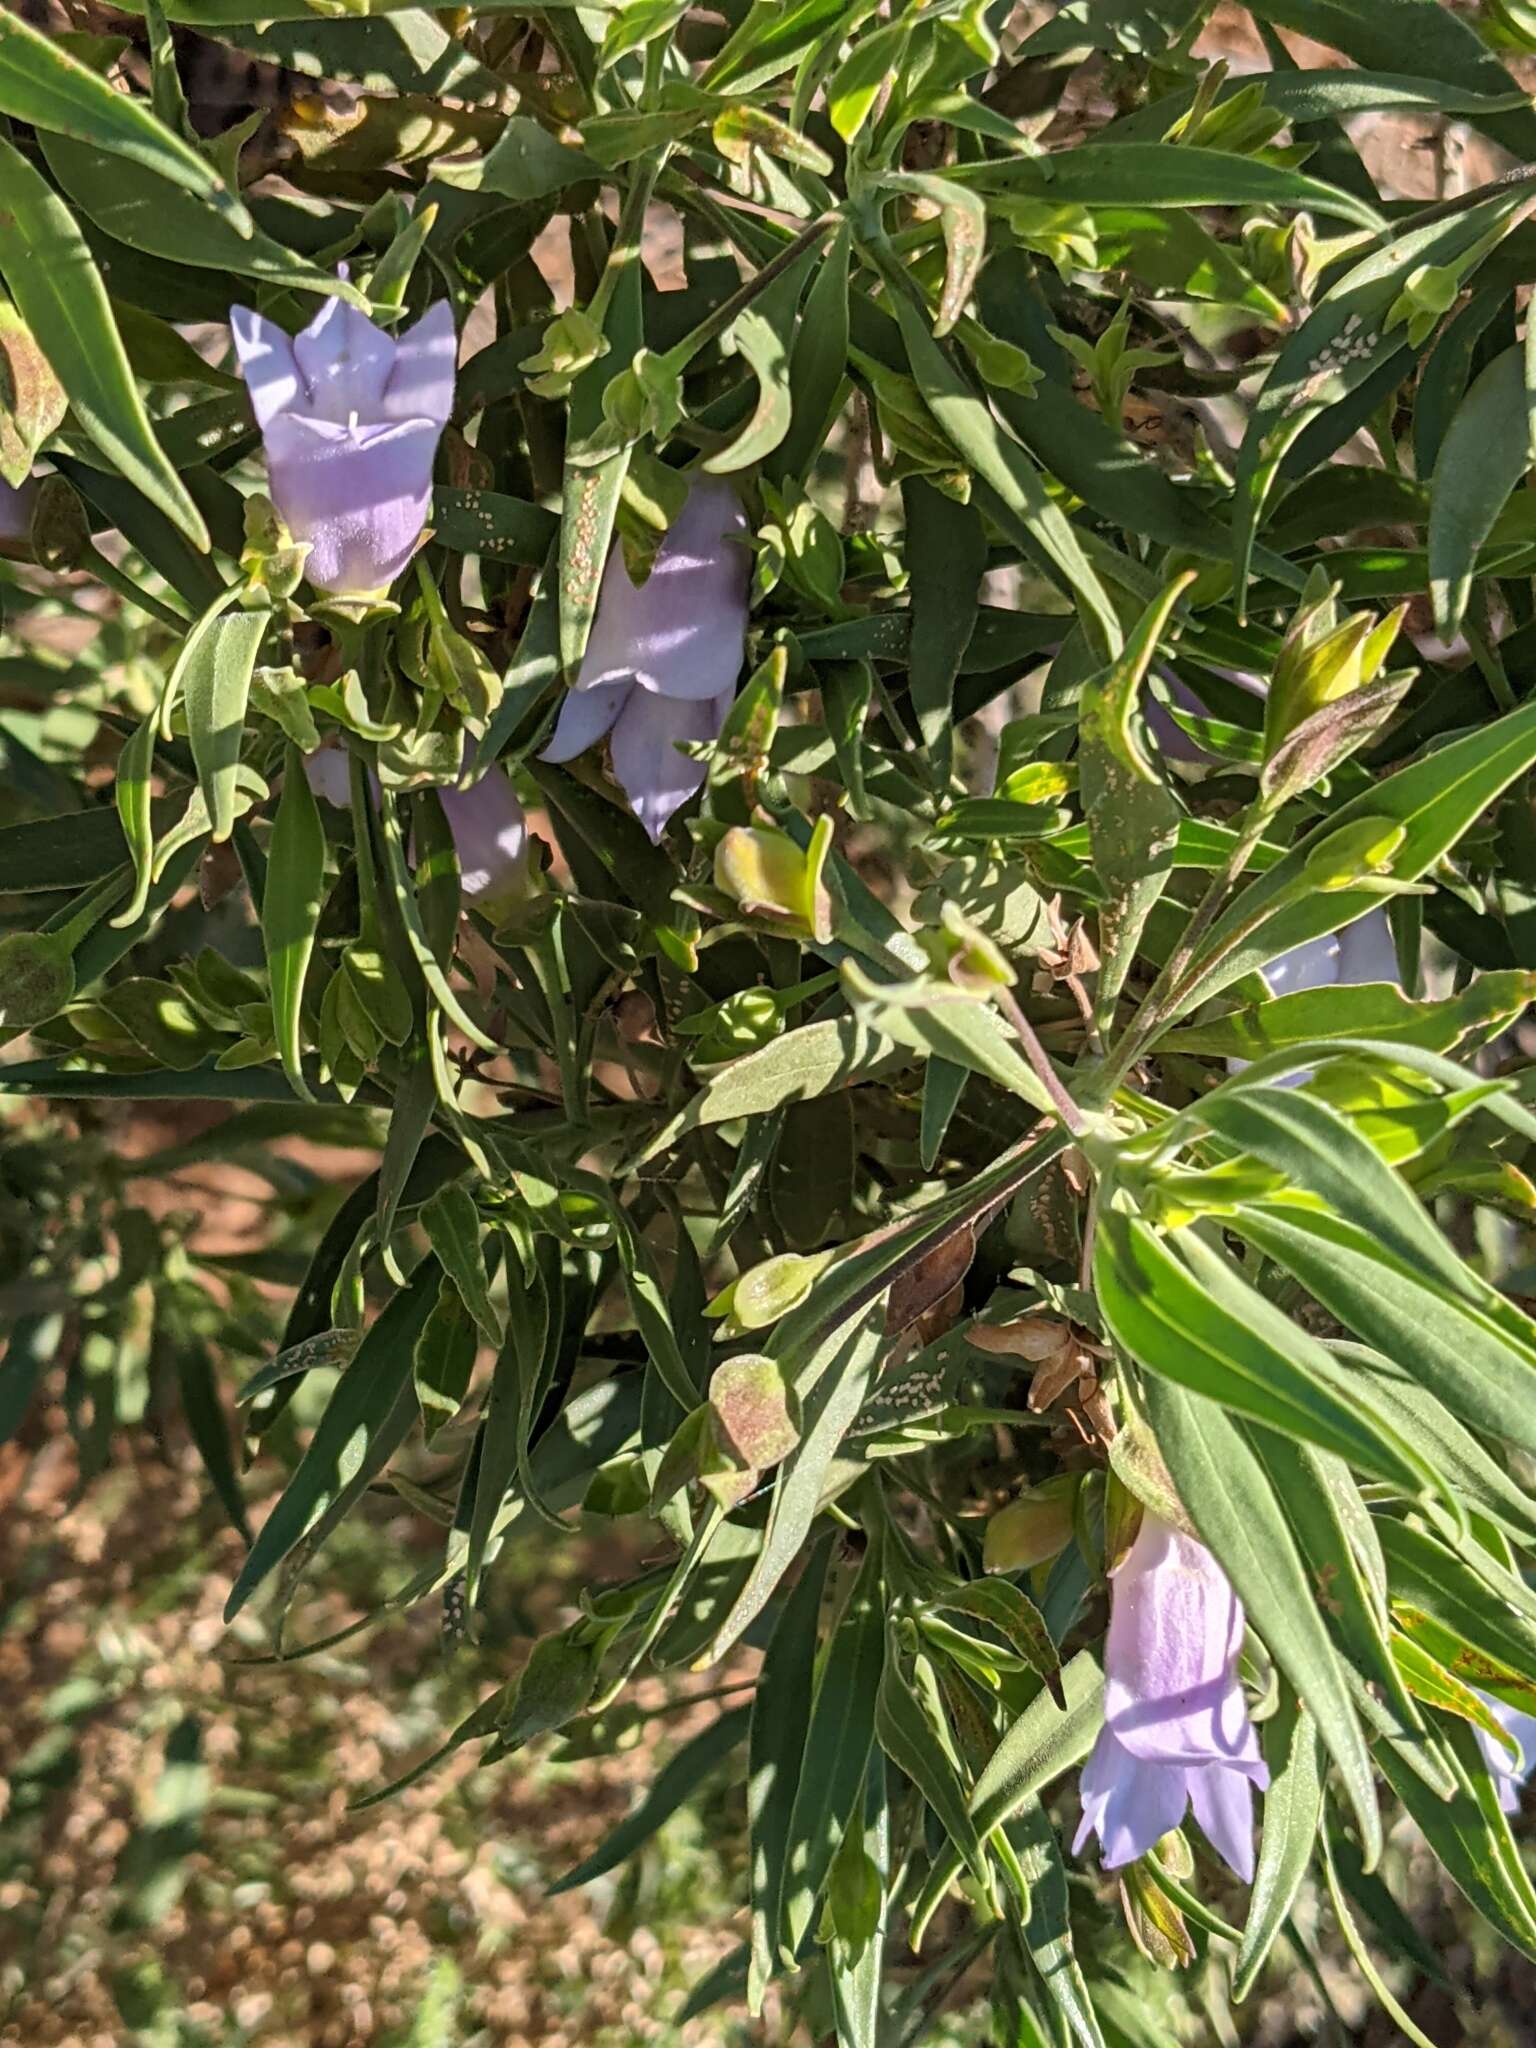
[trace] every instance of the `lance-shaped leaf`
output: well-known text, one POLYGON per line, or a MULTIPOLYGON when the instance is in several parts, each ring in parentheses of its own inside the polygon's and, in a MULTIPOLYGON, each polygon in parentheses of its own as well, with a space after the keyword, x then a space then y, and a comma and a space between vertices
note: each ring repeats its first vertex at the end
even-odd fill
POLYGON ((1170 1032, 1160 1042, 1164 1051, 1252 1061, 1274 1051, 1314 1039, 1359 1037, 1383 1043, 1399 1042, 1446 1054, 1471 1034, 1479 1044, 1522 1013, 1536 997, 1536 972, 1514 969, 1474 975, 1456 995, 1415 1002, 1395 985, 1383 982, 1295 991, 1170 1032))
POLYGON ((887 1646, 886 1662, 877 1700, 876 1731, 882 1750, 922 1793, 984 1894, 992 1890, 992 1878, 980 1833, 969 1810, 961 1763, 945 1715, 928 1657, 918 1654, 909 1676, 894 1642, 887 1646))
POLYGON ((1519 1312, 1509 1303, 1498 1320, 1462 1299, 1438 1278, 1391 1255, 1370 1231, 1340 1218, 1294 1206, 1246 1205, 1231 1224, 1238 1234, 1287 1270, 1335 1317, 1370 1346, 1390 1357, 1463 1422, 1536 1454, 1536 1349, 1521 1334, 1519 1312))
POLYGON ((1161 895, 1172 867, 1181 809, 1142 743, 1137 728, 1139 699, 1146 672, 1178 598, 1195 577, 1189 572, 1175 579, 1144 612, 1119 656, 1084 688, 1081 707, 1081 782, 1094 868, 1104 893, 1099 911, 1100 965, 1096 1009, 1101 1029, 1108 1026, 1150 912, 1161 895))
MULTIPOLYGON (((857 1320, 841 1324, 809 1360, 796 1382, 801 1404, 801 1438, 778 1472, 763 1546, 748 1582, 719 1626, 709 1654, 712 1662, 724 1654, 758 1615, 803 1544, 820 1507, 823 1487, 838 1448, 864 1401, 886 1342, 883 1304, 877 1299, 857 1320)), ((797 1317, 791 1314, 777 1327, 776 1340, 793 1327, 797 1317)), ((785 1346, 776 1343, 777 1356, 785 1356, 785 1346)))
POLYGON ((65 389, 79 422, 108 460, 200 550, 208 547, 208 532, 201 515, 158 442, 131 371, 99 271, 69 208, 10 143, 0 141, 0 269, 18 312, 65 389))
POLYGON ((930 761, 935 788, 948 792, 951 774, 955 717, 953 703, 954 685, 975 625, 977 592, 989 557, 981 515, 974 507, 954 504, 922 477, 913 476, 903 481, 902 496, 906 517, 912 624, 908 658, 909 694, 930 761))
POLYGON ((1287 1921, 1313 1855, 1323 1811, 1324 1789, 1316 1722, 1286 1691, 1275 1714, 1260 1731, 1271 1776, 1265 1799, 1258 1858, 1242 1940, 1234 1963, 1233 1998, 1240 2002, 1252 1988, 1276 1938, 1287 1921))
POLYGON ((1536 1961, 1536 1896, 1501 1808, 1486 1764, 1477 1751, 1473 1731, 1449 1717, 1441 1725, 1447 1740, 1456 1788, 1449 1801, 1438 1797, 1404 1763, 1389 1743, 1378 1746, 1377 1755, 1384 1778, 1414 1820, 1447 1874, 1490 1925, 1524 1956, 1536 1961))
POLYGON ((948 178, 923 172, 888 172, 880 182, 886 188, 913 195, 937 209, 946 252, 945 276, 933 332, 940 337, 949 334, 964 311, 986 252, 986 207, 979 194, 948 178))
POLYGON ((1430 591, 1437 633, 1448 642, 1456 638, 1471 597, 1478 555, 1500 511, 1531 465, 1532 410, 1536 397, 1526 386, 1526 350, 1513 346, 1494 359, 1475 380, 1448 425, 1437 456, 1432 483, 1428 537, 1430 591))
POLYGON ((1334 1453, 1418 1497, 1434 1487, 1431 1469, 1361 1395, 1355 1376, 1319 1342, 1257 1293, 1223 1255, 1190 1229, 1163 1238, 1142 1220, 1107 1205, 1100 1212, 1094 1261, 1095 1287, 1106 1324, 1118 1343, 1149 1372, 1300 1440, 1334 1453))
POLYGON ((440 1276, 435 1260, 429 1258, 371 1326, 351 1363, 344 1369, 297 1470, 262 1527, 229 1596, 224 1617, 231 1621, 271 1572, 317 1524, 342 1494, 368 1482, 385 1462, 387 1426, 399 1396, 410 1389, 415 1342, 437 1298, 440 1276))
POLYGON ((0 14, 0 112, 39 129, 86 140, 149 171, 222 214, 237 235, 251 235, 251 216, 236 192, 226 185, 212 161, 153 115, 140 98, 120 92, 50 35, 45 35, 15 13, 0 14))
POLYGON ((236 783, 252 674, 269 619, 266 610, 236 611, 222 613, 201 633, 180 677, 189 740, 216 845, 230 838, 235 818, 236 783))
POLYGON ((68 406, 68 397, 39 345, 14 306, 0 297, 0 478, 17 490, 29 476, 39 449, 61 424, 68 406))
POLYGON ((271 994, 274 1030, 284 1070, 293 1089, 303 1100, 311 1100, 303 1072, 302 999, 325 893, 325 837, 316 802, 307 780, 298 748, 288 744, 284 784, 271 841, 261 918, 271 994))
POLYGON ((875 1740, 876 1709, 886 1652, 881 1547, 871 1544, 838 1627, 822 1656, 790 1822, 781 1906, 780 1947, 790 1956, 795 1955, 810 1928, 839 1844, 862 1796, 866 1768, 875 1740))
POLYGON ((1003 518, 1022 546, 1049 562, 1082 608, 1084 626, 1107 658, 1120 652, 1122 636, 1117 614, 1075 528, 1045 487, 1044 478, 1022 445, 999 422, 931 331, 909 294, 904 276, 892 293, 913 376, 924 399, 958 456, 993 493, 1003 518))
POLYGON ((768 1645, 752 1704, 747 1795, 751 1873, 752 1930, 749 2005, 760 2010, 763 1988, 778 1968, 778 1935, 796 1789, 801 1771, 813 1692, 821 1603, 834 1536, 830 1531, 812 1550, 793 1589, 784 1600, 768 1645))

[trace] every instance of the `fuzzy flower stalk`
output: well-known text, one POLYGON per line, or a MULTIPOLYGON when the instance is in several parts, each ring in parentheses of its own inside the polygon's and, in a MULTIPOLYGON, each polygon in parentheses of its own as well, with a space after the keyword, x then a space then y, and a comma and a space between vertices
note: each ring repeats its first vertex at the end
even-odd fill
POLYGON ((674 812, 703 784, 704 766, 678 751, 678 742, 715 740, 735 695, 744 652, 749 561, 746 518, 733 490, 726 481, 703 477, 694 482, 684 507, 660 546, 648 579, 637 587, 616 544, 609 554, 591 634, 576 682, 567 694, 543 759, 568 762, 609 734, 612 771, 647 834, 657 842, 674 812))
POLYGON ((1147 1512, 1131 1550, 1115 1569, 1105 1661, 1105 1723, 1079 1781, 1084 1812, 1073 1853, 1096 1833, 1105 1869, 1117 1869, 1141 1857, 1182 1820, 1189 1805, 1206 1836, 1240 1878, 1250 1882, 1254 1865, 1253 1787, 1267 1788, 1268 1775, 1235 1671, 1244 1627, 1244 1612, 1224 1572, 1205 1546, 1147 1512))
POLYGON ((305 572, 313 587, 336 597, 361 598, 381 596, 406 566, 428 521, 434 454, 452 406, 457 349, 451 306, 442 300, 396 340, 340 299, 329 299, 309 326, 291 338, 272 322, 242 306, 231 308, 231 332, 266 450, 272 499, 295 540, 309 546, 305 572))

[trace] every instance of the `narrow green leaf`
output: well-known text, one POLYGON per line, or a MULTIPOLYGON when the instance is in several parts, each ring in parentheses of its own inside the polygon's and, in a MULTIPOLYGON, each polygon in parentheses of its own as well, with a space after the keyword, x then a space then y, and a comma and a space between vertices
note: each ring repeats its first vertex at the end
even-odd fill
POLYGON ((252 1539, 240 1482, 235 1465, 225 1413, 208 1348, 196 1338, 179 1341, 174 1348, 175 1369, 183 1414, 212 1487, 237 1532, 249 1546, 252 1539))
POLYGON ((1517 1612, 1484 1581, 1470 1563, 1429 1534, 1387 1516, 1378 1517, 1379 1534, 1389 1571, 1394 1612, 1407 1633, 1431 1652, 1455 1678, 1505 1695, 1525 1712, 1536 1711, 1536 1621, 1517 1612))
POLYGON ((1013 1650, 1026 1661, 1060 1703, 1060 1653, 1038 1608, 1020 1588, 1006 1578, 977 1579, 960 1586, 947 1586, 933 1595, 929 1603, 936 1611, 962 1613, 985 1622, 997 1630, 1013 1650))
POLYGON ((1080 2048, 1104 2048, 1104 2040, 1073 1941, 1068 1876, 1060 1840, 1041 1799, 1032 1795, 1006 1824, 1006 1835, 1025 1885, 1022 1938, 1043 1992, 1057 2016, 1057 2040, 1080 2043, 1080 2048))
POLYGON ((791 1818, 781 1902, 780 1947, 794 1957, 809 1930, 839 1844, 861 1800, 868 1761, 875 1742, 876 1714, 886 1651, 881 1546, 871 1544, 838 1626, 822 1654, 791 1818))
MULTIPOLYGON (((1288 1519, 1311 1578, 1315 1598, 1350 1670, 1377 1689, 1378 1702, 1399 1740, 1409 1741, 1423 1733, 1422 1722, 1390 1651, 1385 1603, 1370 1582, 1353 1538, 1362 1534, 1373 1546, 1377 1541, 1376 1528, 1343 1461, 1294 1442, 1258 1425, 1249 1425, 1246 1434, 1288 1519)), ((1381 1573, 1379 1551, 1372 1562, 1381 1573)))
MULTIPOLYGON (((824 1481, 844 1435, 862 1406, 886 1343, 884 1306, 878 1297, 857 1319, 841 1323, 812 1357, 798 1383, 801 1400, 801 1439, 777 1473, 763 1546, 749 1580, 716 1632, 709 1654, 711 1661, 719 1660, 761 1611, 807 1537, 819 1509, 824 1481)), ((774 1334, 780 1338, 792 1319, 787 1317, 774 1334)))
POLYGON ((1095 1288, 1107 1327, 1121 1346, 1149 1372, 1233 1411, 1330 1452, 1417 1497, 1435 1485, 1430 1469, 1383 1418, 1377 1416, 1348 1368, 1248 1284, 1223 1255, 1190 1229, 1160 1237, 1143 1221, 1106 1206, 1101 1211, 1094 1255, 1095 1288))
POLYGON ((1526 1548, 1536 1548, 1536 1502, 1434 1395, 1416 1381, 1403 1365, 1361 1345, 1336 1341, 1330 1348, 1371 1380, 1371 1402, 1404 1434, 1417 1444, 1448 1486, 1468 1507, 1486 1515, 1526 1548))
POLYGON ((1063 205, 1167 207, 1232 206, 1276 206, 1341 219, 1377 234, 1386 226, 1380 213, 1353 194, 1292 169, 1230 151, 1159 142, 1104 141, 1039 155, 987 161, 961 167, 958 175, 990 192, 1027 195, 1063 205))
POLYGON ((952 771, 954 722, 953 695, 956 678, 975 624, 977 594, 989 556, 981 516, 974 507, 957 505, 920 476, 905 478, 901 490, 906 519, 912 624, 908 655, 909 693, 931 764, 934 787, 947 793, 952 771))
POLYGON ((469 1527, 465 1569, 466 1600, 473 1605, 498 1521, 504 1516, 508 1495, 517 1484, 523 1502, 538 1513, 545 1505, 528 1487, 528 1438, 534 1414, 534 1400, 548 1336, 548 1302, 541 1281, 524 1289, 509 1266, 509 1293, 515 1285, 517 1299, 493 1373, 469 1527))
POLYGON ((504 1319, 489 1293, 482 1240, 482 1219, 473 1197, 463 1181, 452 1181, 442 1186, 420 1212, 420 1220, 443 1269, 453 1283, 474 1322, 489 1343, 499 1346, 505 1334, 504 1319))
POLYGON ((789 477, 803 481, 825 446, 831 423, 831 415, 846 378, 849 325, 848 284, 852 234, 844 222, 825 249, 808 293, 791 348, 789 378, 793 415, 785 437, 768 459, 764 474, 776 484, 789 477))
POLYGON ((822 1597, 835 1534, 829 1531, 813 1548, 796 1583, 784 1601, 765 1653, 751 1709, 747 1800, 751 1871, 752 1932, 749 2004, 758 2011, 766 1983, 777 1971, 778 1937, 790 1840, 790 1824, 801 1771, 812 1698, 822 1597))
POLYGON ((1336 1318, 1372 1348, 1389 1356, 1463 1422, 1536 1454, 1536 1356, 1484 1314, 1464 1303, 1433 1277, 1393 1259, 1371 1234, 1339 1218, 1297 1208, 1266 1205, 1243 1210, 1233 1224, 1239 1234, 1289 1271, 1336 1318))
POLYGON ((1289 1918, 1316 1846, 1323 1810, 1324 1790, 1316 1723, 1290 1692, 1284 1692, 1277 1712, 1264 1725, 1261 1736, 1271 1782, 1265 1795, 1258 1857, 1243 1935, 1233 1966, 1232 1997, 1239 2003, 1250 1993, 1274 1943, 1289 1918))
POLYGON ((115 926, 131 926, 143 914, 150 892, 155 847, 151 779, 158 717, 153 710, 146 715, 119 753, 114 780, 114 798, 123 836, 135 870, 135 889, 127 906, 112 921, 115 926))
POLYGON ((204 205, 217 209, 237 235, 249 236, 253 230, 249 212, 236 193, 227 187, 209 160, 155 116, 139 99, 114 89, 104 78, 15 13, 0 14, 0 113, 45 131, 74 137, 107 151, 194 195, 204 205))
MULTIPOLYGON (((897 1648, 889 1644, 876 1706, 875 1729, 883 1753, 911 1780, 938 1819, 983 1893, 991 1891, 992 1879, 980 1833, 967 1805, 967 1793, 959 1772, 959 1764, 931 1675, 921 1694, 903 1670, 897 1648)), ((928 1661, 920 1658, 916 1669, 920 1675, 928 1661)))
POLYGON ((64 386, 79 422, 108 460, 200 550, 210 543, 204 520, 158 443, 133 378, 100 274, 69 209, 11 144, 0 140, 0 269, 17 309, 64 386))
POLYGON ((1027 550, 1046 556, 1083 609, 1083 624, 1107 659, 1119 653, 1123 639, 1116 612, 1069 519, 1048 493, 1042 475, 1022 445, 1006 432, 933 335, 903 284, 892 293, 914 379, 958 455, 994 493, 1010 526, 1027 550))
POLYGON ((1309 1039, 1361 1037, 1381 1042, 1399 1041, 1447 1054, 1472 1033, 1479 1043, 1536 1001, 1536 974, 1522 968, 1475 974, 1456 995, 1416 1002, 1388 982, 1299 990, 1172 1031, 1159 1041, 1163 1050, 1215 1058, 1251 1060, 1309 1039))
POLYGON ((747 1738, 750 1708, 740 1706, 723 1714, 681 1748, 656 1775, 643 1799, 607 1837, 593 1853, 546 1888, 549 1897, 591 1882, 627 1859, 656 1834, 668 1819, 693 1797, 702 1782, 747 1738))
POLYGON ((713 1072, 680 1113, 666 1124, 629 1164, 633 1168, 643 1165, 693 1129, 741 1118, 758 1119, 790 1103, 805 1101, 874 1076, 904 1058, 893 1041, 849 1015, 805 1025, 713 1072))
POLYGON ((299 1465, 264 1524, 236 1580, 225 1608, 225 1621, 232 1620, 268 1576, 319 1521, 343 1490, 368 1481, 380 1468, 379 1441, 399 1397, 410 1389, 414 1343, 436 1299, 440 1277, 436 1262, 429 1258, 381 1313, 340 1378, 299 1465))
POLYGON ((1472 1730, 1452 1716, 1441 1722, 1452 1757, 1457 1790, 1449 1801, 1437 1798, 1403 1762, 1388 1743, 1379 1746, 1376 1755, 1384 1778, 1419 1828, 1446 1873, 1493 1929, 1528 1959, 1536 1960, 1536 1897, 1492 1785, 1488 1767, 1478 1751, 1472 1730))
POLYGON ((1505 503, 1531 467, 1532 394, 1527 390, 1524 349, 1511 346, 1484 368, 1451 418, 1438 452, 1433 476, 1428 535, 1429 584, 1437 633, 1447 642, 1456 639, 1471 597, 1478 555, 1505 503))
POLYGON ((338 281, 333 273, 307 261, 258 228, 239 232, 230 218, 136 164, 109 155, 87 141, 52 135, 44 137, 43 152, 48 167, 74 208, 115 242, 173 263, 216 271, 231 277, 252 277, 270 284, 360 303, 356 289, 338 281))
POLYGON ((303 1072, 302 1006, 304 987, 325 895, 325 839, 316 801, 305 776, 302 755, 290 742, 287 750, 284 784, 273 829, 262 912, 262 931, 272 998, 274 1029, 284 1070, 295 1093, 305 1101, 312 1099, 303 1072))
POLYGON ((236 781, 252 674, 270 616, 266 611, 235 610, 217 617, 200 636, 180 676, 189 740, 212 826, 214 844, 227 840, 234 826, 236 781))

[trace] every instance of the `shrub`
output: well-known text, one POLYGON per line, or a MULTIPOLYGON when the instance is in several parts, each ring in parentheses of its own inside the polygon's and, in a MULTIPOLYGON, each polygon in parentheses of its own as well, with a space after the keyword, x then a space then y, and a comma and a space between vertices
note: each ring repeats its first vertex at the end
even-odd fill
POLYGON ((437 1601, 454 1642, 542 1523, 621 1526, 636 1562, 591 1587, 411 1773, 472 1742, 494 1767, 559 1734, 576 1755, 620 1741, 641 1678, 723 1665, 729 1699, 570 1884, 633 1855, 706 1778, 746 1785, 750 1928, 692 2008, 783 1984, 811 2026, 850 2044, 924 2039, 953 1983, 985 1981, 997 2039, 1094 2044, 1166 2039, 1146 1969, 1195 1963, 1225 2039, 1311 1872, 1394 2026, 1405 1925, 1376 1872, 1388 1835, 1410 1829, 1499 1940, 1536 1961, 1536 1892, 1512 1829, 1536 1706, 1536 1329, 1524 1311, 1535 1125, 1517 1027, 1532 993, 1531 405, 1529 173, 1536 116, 1496 54, 1534 40, 1513 0, 1474 21, 1424 0, 1254 5, 1245 80, 1211 53, 1244 25, 1206 4, 849 8, 814 0, 435 12, 145 2, 143 34, 0 29, 0 190, 12 820, 0 832, 0 1092, 51 1107, 9 1118, 7 1429, 59 1355, 93 1456, 158 1393, 179 1401, 214 1493, 243 1532, 248 1504, 222 1396, 240 1363, 239 1435, 283 1470, 226 1609, 262 1602, 297 1650, 332 1532, 402 1495, 440 1535, 427 1566, 401 1556, 390 1608, 437 1601), (223 1104, 199 1155, 283 1174, 279 1140, 351 1138, 379 1160, 326 1217, 299 1180, 271 1251, 218 1265, 135 1205, 98 1103, 223 1104), (1387 120, 1408 115, 1460 152, 1460 188, 1423 204, 1371 176, 1387 120), (279 66, 280 109, 230 125, 188 97, 221 48, 279 66), (1320 35, 1346 63, 1302 65, 1278 32, 1320 35))

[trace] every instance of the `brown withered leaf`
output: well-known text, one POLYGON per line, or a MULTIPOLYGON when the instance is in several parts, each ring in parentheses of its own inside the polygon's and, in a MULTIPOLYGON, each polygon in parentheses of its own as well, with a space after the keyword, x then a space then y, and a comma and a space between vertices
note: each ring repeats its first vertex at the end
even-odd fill
POLYGON ((939 1243, 896 1279, 889 1294, 885 1333, 894 1336, 906 1330, 962 1282, 975 1256, 975 1226, 966 1222, 939 1243))
POLYGON ((66 394, 46 357, 11 302, 0 295, 0 478, 18 489, 30 473, 39 448, 61 424, 67 407, 66 394))

